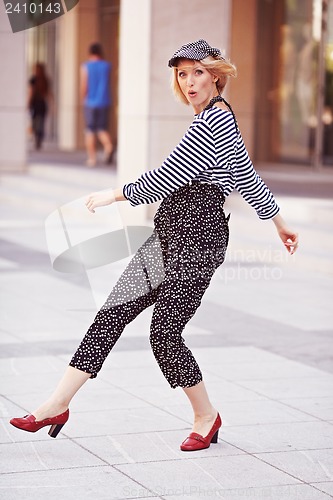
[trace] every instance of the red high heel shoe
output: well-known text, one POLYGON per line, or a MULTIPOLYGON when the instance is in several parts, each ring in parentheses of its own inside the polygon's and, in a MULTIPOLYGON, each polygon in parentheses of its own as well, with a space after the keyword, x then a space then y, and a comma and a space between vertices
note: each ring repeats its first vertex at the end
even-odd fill
POLYGON ((216 419, 211 429, 206 437, 204 437, 199 434, 192 432, 183 442, 179 448, 183 451, 195 451, 204 449, 209 448, 211 443, 217 443, 219 429, 222 425, 222 421, 218 413, 216 419))
POLYGON ((27 415, 21 418, 14 418, 10 420, 10 424, 22 430, 29 432, 35 432, 46 426, 51 425, 50 429, 48 433, 51 437, 56 438, 56 437, 64 425, 67 421, 69 417, 69 408, 65 412, 54 417, 42 420, 43 421, 36 421, 35 415, 27 415))

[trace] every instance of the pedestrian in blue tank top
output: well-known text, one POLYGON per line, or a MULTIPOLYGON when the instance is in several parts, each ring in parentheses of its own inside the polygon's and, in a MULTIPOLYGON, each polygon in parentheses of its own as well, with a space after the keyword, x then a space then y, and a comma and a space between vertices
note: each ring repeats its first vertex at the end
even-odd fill
POLYGON ((102 145, 104 150, 104 159, 106 163, 110 163, 112 159, 113 146, 110 135, 108 131, 108 120, 109 108, 111 104, 110 89, 110 82, 111 64, 103 59, 103 53, 101 45, 97 43, 93 43, 89 48, 89 59, 81 66, 81 95, 84 105, 84 112, 86 129, 85 134, 85 142, 87 153, 87 166, 96 166, 96 135, 102 145))

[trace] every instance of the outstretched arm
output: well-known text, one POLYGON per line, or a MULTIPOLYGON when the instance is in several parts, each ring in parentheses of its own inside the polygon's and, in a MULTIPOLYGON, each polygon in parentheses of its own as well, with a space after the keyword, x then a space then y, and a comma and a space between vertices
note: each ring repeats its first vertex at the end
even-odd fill
POLYGON ((294 232, 288 227, 280 214, 278 214, 272 218, 272 219, 276 227, 278 233, 287 250, 291 255, 294 254, 297 249, 299 241, 298 237, 298 233, 294 232))
POLYGON ((109 205, 117 201, 125 201, 126 199, 123 194, 122 189, 118 188, 116 189, 112 189, 100 191, 91 194, 87 197, 86 202, 86 206, 90 212, 95 213, 95 208, 103 206, 109 205))

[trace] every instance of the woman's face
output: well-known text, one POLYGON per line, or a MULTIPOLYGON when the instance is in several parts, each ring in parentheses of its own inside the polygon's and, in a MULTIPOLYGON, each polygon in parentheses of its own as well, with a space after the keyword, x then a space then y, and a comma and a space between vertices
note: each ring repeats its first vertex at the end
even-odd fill
POLYGON ((214 96, 218 95, 216 84, 217 78, 201 65, 202 64, 198 61, 183 59, 178 63, 177 70, 177 79, 180 87, 187 100, 192 106, 196 114, 200 113, 214 96))

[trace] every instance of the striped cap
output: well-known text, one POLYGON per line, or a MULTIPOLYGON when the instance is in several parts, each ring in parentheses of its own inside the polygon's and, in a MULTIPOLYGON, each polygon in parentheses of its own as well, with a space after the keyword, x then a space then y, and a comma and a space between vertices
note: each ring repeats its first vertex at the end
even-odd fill
POLYGON ((171 67, 175 66, 176 60, 181 58, 195 60, 199 61, 209 56, 225 60, 222 56, 221 52, 218 48, 214 48, 209 45, 205 40, 199 38, 199 40, 184 45, 173 54, 172 58, 168 61, 168 66, 171 67))

